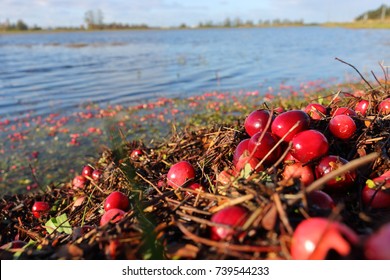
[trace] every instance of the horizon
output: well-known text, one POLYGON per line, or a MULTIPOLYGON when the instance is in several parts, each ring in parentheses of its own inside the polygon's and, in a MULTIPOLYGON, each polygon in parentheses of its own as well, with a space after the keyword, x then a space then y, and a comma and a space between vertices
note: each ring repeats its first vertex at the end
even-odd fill
POLYGON ((153 27, 175 27, 185 24, 189 26, 195 26, 202 22, 221 23, 228 18, 232 20, 238 18, 243 21, 251 21, 256 24, 261 20, 277 20, 302 21, 306 24, 332 22, 350 22, 366 11, 376 9, 385 3, 381 0, 366 1, 357 3, 353 0, 340 1, 332 0, 324 2, 320 0, 280 0, 274 1, 268 0, 256 2, 249 0, 243 0, 238 3, 232 0, 224 0, 212 1, 200 0, 196 1, 192 0, 183 1, 179 3, 174 0, 154 0, 134 1, 114 0, 108 1, 80 0, 2 0, 0 4, 0 24, 8 21, 14 23, 21 20, 29 26, 38 26, 44 28, 69 27, 80 27, 85 25, 85 12, 101 10, 103 17, 103 23, 144 24, 153 27))

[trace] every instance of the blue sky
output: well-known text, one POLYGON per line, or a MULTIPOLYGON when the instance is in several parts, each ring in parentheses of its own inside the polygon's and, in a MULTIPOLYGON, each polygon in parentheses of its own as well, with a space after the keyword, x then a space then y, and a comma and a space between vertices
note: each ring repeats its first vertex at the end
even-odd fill
POLYGON ((84 13, 88 10, 100 9, 103 13, 105 23, 111 22, 132 23, 136 24, 145 23, 151 26, 177 26, 183 22, 192 25, 209 20, 216 22, 222 22, 226 17, 234 18, 239 17, 244 20, 252 20, 256 22, 260 19, 283 19, 298 20, 303 19, 306 23, 313 22, 338 21, 349 21, 367 10, 375 9, 390 0, 0 0, 0 23, 8 19, 12 22, 22 19, 29 25, 36 24, 43 27, 64 26, 79 26, 84 23, 84 13))

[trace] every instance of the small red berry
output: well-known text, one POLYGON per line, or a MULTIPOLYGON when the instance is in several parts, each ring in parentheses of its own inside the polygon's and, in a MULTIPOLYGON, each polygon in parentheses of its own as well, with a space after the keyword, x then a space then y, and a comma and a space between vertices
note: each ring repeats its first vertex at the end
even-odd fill
POLYGON ((390 260, 390 222, 381 227, 378 231, 369 236, 364 245, 364 253, 367 259, 372 260, 390 260))
POLYGON ((105 198, 104 207, 105 211, 107 211, 114 208, 120 209, 124 211, 126 211, 128 208, 130 203, 129 200, 128 195, 127 197, 124 193, 117 191, 115 191, 108 195, 106 199, 105 198))
MULTIPOLYGON (((246 131, 249 136, 252 136, 258 132, 260 132, 264 131, 269 120, 271 116, 268 110, 256 110, 249 114, 245 120, 244 126, 246 131)), ((270 125, 267 130, 270 131, 270 125)))
POLYGON ((130 157, 133 160, 139 160, 140 158, 143 154, 142 150, 138 149, 135 149, 131 152, 130 157))
POLYGON ((382 175, 382 176, 375 178, 372 180, 367 180, 366 184, 362 191, 362 200, 364 205, 375 209, 386 208, 390 208, 390 193, 386 190, 381 189, 377 190, 377 188, 381 186, 387 189, 390 189, 390 176, 386 176, 382 175))
POLYGON ((109 210, 103 214, 100 221, 100 225, 102 226, 110 222, 111 221, 112 223, 116 223, 121 220, 126 213, 126 212, 120 209, 119 209, 114 208, 109 210))
POLYGON ((331 196, 330 196, 326 193, 320 190, 314 190, 307 195, 309 202, 312 205, 314 205, 321 209, 327 210, 332 209, 335 207, 335 203, 331 196))
POLYGON ((83 176, 79 175, 75 176, 72 182, 72 184, 74 189, 81 188, 81 189, 85 187, 87 183, 87 178, 83 176))
POLYGON ((92 174, 94 170, 91 166, 87 165, 83 167, 81 174, 82 176, 91 178, 92 174))
POLYGON ((243 225, 247 219, 248 211, 244 208, 240 206, 230 206, 225 208, 214 214, 211 218, 211 222, 219 224, 227 225, 232 227, 216 226, 211 226, 211 239, 216 241, 229 239, 238 232, 233 228, 243 225))
MULTIPOLYGON (((348 161, 341 157, 333 155, 329 155, 321 159, 315 168, 315 173, 318 179, 348 163, 348 161)), ((325 186, 327 190, 344 190, 349 187, 353 184, 356 178, 356 170, 349 170, 343 174, 338 176, 331 180, 327 182, 325 186)))
POLYGON ((306 106, 304 110, 312 119, 316 120, 320 120, 324 117, 322 116, 326 116, 327 112, 327 111, 326 107, 320 104, 314 103, 310 103, 310 104, 306 106))
POLYGON ((43 214, 47 213, 50 209, 50 207, 49 203, 40 201, 36 201, 33 205, 32 207, 32 211, 33 215, 37 218, 40 218, 42 215, 43 214))
POLYGON ((173 165, 168 172, 167 177, 167 181, 168 185, 175 189, 179 188, 180 187, 188 181, 193 180, 195 177, 195 171, 193 167, 189 162, 185 161, 181 161, 173 165))
POLYGON ((95 169, 92 173, 92 179, 95 181, 99 181, 101 179, 102 175, 102 171, 98 169, 95 169))
POLYGON ((386 115, 390 114, 390 98, 388 98, 380 102, 380 104, 378 106, 378 110, 379 114, 384 115, 386 115))
POLYGON ((249 153, 248 148, 248 144, 250 140, 251 139, 244 139, 246 140, 242 140, 237 146, 234 152, 233 157, 233 163, 235 166, 241 156, 242 155, 246 152, 249 153))
POLYGON ((355 112, 361 114, 362 116, 366 116, 369 105, 369 101, 367 100, 362 100, 358 102, 355 107, 355 112))
POLYGON ((292 148, 290 152, 292 156, 301 162, 306 163, 310 161, 321 157, 327 154, 329 147, 328 142, 326 138, 321 132, 314 130, 307 130, 296 134, 292 140, 292 148))
POLYGON ((292 182, 294 178, 298 179, 303 185, 307 186, 313 182, 315 178, 314 179, 314 174, 311 167, 308 165, 304 165, 299 162, 295 162, 297 163, 289 164, 285 165, 284 171, 283 171, 282 175, 284 179, 285 180, 289 181, 290 184, 294 183, 292 182))
MULTIPOLYGON (((277 142, 277 138, 273 135, 271 133, 265 132, 263 136, 263 132, 258 132, 250 138, 248 145, 249 154, 261 160, 261 159, 266 158, 265 157, 271 149, 275 146, 277 142)), ((273 164, 275 161, 279 159, 281 152, 281 151, 280 147, 277 147, 274 151, 274 152, 268 155, 265 162, 273 164)))
POLYGON ((290 142, 295 135, 300 132, 309 129, 310 122, 310 118, 308 114, 301 110, 292 110, 283 113, 277 116, 274 120, 272 124, 271 129, 272 133, 280 138, 287 135, 283 141, 290 142), (299 122, 296 128, 295 128, 289 132, 292 127, 298 123, 299 122))
POLYGON ((351 138, 354 134, 356 131, 356 126, 355 122, 352 118, 347 115, 336 115, 330 120, 329 125, 329 129, 334 136, 340 139, 347 140, 351 138))
POLYGON ((333 117, 339 115, 344 115, 353 116, 353 117, 357 116, 356 112, 353 110, 347 107, 341 107, 337 108, 337 109, 333 111, 332 116, 333 117))
POLYGON ((325 259, 328 253, 332 249, 342 256, 347 256, 351 251, 351 244, 357 244, 359 240, 358 236, 347 226, 338 222, 333 222, 326 219, 317 217, 319 218, 310 218, 301 222, 295 230, 293 234, 291 248, 291 255, 293 259, 300 260, 307 260, 312 259, 321 260, 325 259))

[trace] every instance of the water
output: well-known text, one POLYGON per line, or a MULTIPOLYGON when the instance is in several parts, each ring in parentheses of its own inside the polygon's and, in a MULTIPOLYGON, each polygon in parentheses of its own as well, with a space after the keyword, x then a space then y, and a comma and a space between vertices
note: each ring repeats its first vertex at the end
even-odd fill
POLYGON ((232 91, 241 89, 254 90, 264 86, 276 86, 281 83, 292 85, 319 79, 326 80, 335 78, 342 82, 348 76, 357 76, 353 69, 335 60, 336 56, 354 65, 364 74, 373 69, 380 77, 381 71, 378 62, 383 61, 385 65, 390 65, 390 30, 358 30, 334 28, 308 27, 304 28, 225 29, 195 30, 88 32, 39 34, 28 34, 0 35, 0 119, 20 116, 28 112, 35 114, 46 114, 59 111, 68 112, 85 102, 95 102, 101 105, 134 103, 157 97, 187 96, 215 90, 232 91))

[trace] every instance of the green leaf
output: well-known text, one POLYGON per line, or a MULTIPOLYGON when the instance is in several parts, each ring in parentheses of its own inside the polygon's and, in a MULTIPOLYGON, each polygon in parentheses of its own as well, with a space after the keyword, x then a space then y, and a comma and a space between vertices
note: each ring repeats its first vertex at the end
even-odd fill
POLYGON ((62 233, 63 232, 67 234, 71 234, 72 232, 72 228, 69 222, 66 214, 63 214, 57 217, 53 218, 52 218, 46 222, 45 227, 49 234, 53 233, 55 231, 62 233))

